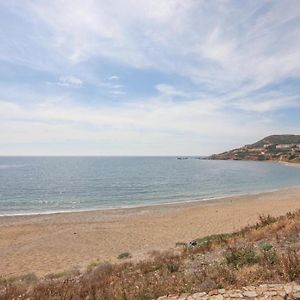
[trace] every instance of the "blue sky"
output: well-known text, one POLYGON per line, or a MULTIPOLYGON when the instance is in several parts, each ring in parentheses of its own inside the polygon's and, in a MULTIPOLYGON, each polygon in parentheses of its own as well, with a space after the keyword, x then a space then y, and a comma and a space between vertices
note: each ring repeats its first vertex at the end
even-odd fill
POLYGON ((0 155, 204 155, 221 151, 252 142, 269 134, 300 133, 300 4, 298 0, 203 1, 199 0, 113 0, 17 1, 0 1, 0 155))

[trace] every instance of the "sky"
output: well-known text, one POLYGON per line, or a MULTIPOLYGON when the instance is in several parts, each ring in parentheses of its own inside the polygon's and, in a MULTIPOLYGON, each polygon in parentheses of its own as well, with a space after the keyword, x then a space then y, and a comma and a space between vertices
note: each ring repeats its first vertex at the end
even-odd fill
POLYGON ((209 155, 254 142, 268 135, 289 133, 300 134, 300 0, 245 0, 241 1, 171 0, 55 0, 48 1, 31 0, 0 0, 0 155, 209 155))

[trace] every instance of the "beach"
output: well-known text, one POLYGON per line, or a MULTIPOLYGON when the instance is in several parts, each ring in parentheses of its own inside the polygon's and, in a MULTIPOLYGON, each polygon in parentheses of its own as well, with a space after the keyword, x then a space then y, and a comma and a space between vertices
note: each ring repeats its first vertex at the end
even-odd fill
POLYGON ((133 261, 146 257, 152 250, 167 250, 175 247, 176 242, 188 242, 196 238, 212 234, 230 232, 237 230, 246 225, 255 223, 261 214, 281 215, 300 208, 300 188, 290 188, 277 191, 250 195, 227 197, 222 199, 123 209, 102 210, 85 212, 64 213, 22 216, 9 216, 0 218, 0 276, 9 277, 33 273, 39 276, 68 271, 76 268, 83 270, 92 263, 105 261, 112 262, 120 261, 116 258, 120 253, 130 252, 133 261))

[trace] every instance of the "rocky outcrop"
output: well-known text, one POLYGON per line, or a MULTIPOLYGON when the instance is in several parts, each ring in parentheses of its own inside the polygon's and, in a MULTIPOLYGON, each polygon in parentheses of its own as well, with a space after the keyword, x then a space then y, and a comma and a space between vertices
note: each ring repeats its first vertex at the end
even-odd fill
POLYGON ((232 289, 228 290, 222 289, 216 289, 209 292, 200 292, 192 294, 170 295, 166 295, 158 298, 157 300, 226 300, 232 299, 236 300, 241 299, 245 299, 252 300, 250 299, 261 300, 269 299, 272 300, 279 300, 300 299, 300 285, 296 283, 292 282, 285 284, 264 284, 257 286, 250 286, 244 287, 240 289, 232 289))
POLYGON ((280 161, 294 162, 296 163, 300 161, 300 135, 278 135, 267 137, 253 144, 248 145, 235 149, 218 154, 213 154, 206 159, 217 160, 242 160, 263 161, 267 160, 280 161))

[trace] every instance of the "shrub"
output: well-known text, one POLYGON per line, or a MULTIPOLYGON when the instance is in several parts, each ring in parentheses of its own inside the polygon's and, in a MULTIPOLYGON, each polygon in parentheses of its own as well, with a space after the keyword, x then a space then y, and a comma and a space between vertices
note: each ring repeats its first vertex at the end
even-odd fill
POLYGON ((260 249, 263 251, 270 251, 273 247, 270 243, 266 242, 261 242, 259 245, 260 249))
POLYGON ((232 247, 234 248, 229 248, 225 254, 225 257, 227 264, 232 266, 236 268, 239 268, 245 265, 252 265, 257 263, 258 261, 258 257, 253 247, 247 246, 248 247, 237 249, 239 248, 232 247))
POLYGON ((263 227, 264 227, 271 224, 276 222, 277 220, 278 219, 269 215, 260 215, 259 217, 259 221, 256 225, 256 227, 257 229, 263 227))
POLYGON ((124 259, 131 258, 132 257, 130 253, 128 252, 124 252, 118 255, 118 259, 124 259))
POLYGON ((281 261, 283 269, 286 275, 288 280, 295 280, 300 278, 300 260, 299 255, 295 250, 291 250, 289 249, 287 253, 287 254, 282 255, 281 261))

